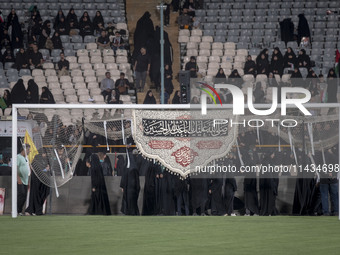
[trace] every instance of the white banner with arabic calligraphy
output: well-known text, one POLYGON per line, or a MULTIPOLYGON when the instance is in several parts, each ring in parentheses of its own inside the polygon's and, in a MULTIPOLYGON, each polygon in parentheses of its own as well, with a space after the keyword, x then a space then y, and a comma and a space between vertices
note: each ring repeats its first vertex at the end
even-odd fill
POLYGON ((194 172, 196 166, 204 166, 212 161, 226 156, 236 141, 237 133, 237 125, 230 126, 230 120, 236 121, 231 110, 227 110, 209 111, 209 114, 202 116, 200 111, 176 110, 134 110, 133 115, 134 119, 133 124, 133 132, 134 140, 138 149, 145 157, 159 161, 165 167, 171 171, 185 178, 190 174, 194 172), (225 122, 218 124, 213 120, 221 119, 221 116, 225 122))

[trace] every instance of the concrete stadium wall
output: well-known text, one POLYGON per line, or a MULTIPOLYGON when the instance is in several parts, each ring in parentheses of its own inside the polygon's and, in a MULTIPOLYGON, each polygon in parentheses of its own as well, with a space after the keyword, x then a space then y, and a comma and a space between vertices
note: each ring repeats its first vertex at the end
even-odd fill
MULTIPOLYGON (((91 192, 91 179, 87 176, 76 176, 63 186, 58 189, 60 196, 56 198, 54 189, 52 189, 52 214, 69 214, 86 215, 90 204, 91 192)), ((281 176, 279 186, 279 194, 276 205, 281 214, 291 214, 295 187, 295 179, 291 178, 290 179, 282 177, 281 176)), ((118 215, 120 214, 122 195, 121 188, 119 187, 121 178, 116 176, 114 177, 105 177, 112 214, 118 215)), ((5 203, 4 214, 11 214, 11 176, 0 176, 0 188, 6 188, 5 203)), ((236 197, 243 201, 243 177, 236 177, 238 188, 236 193, 236 197)), ((141 189, 138 203, 140 212, 142 212, 143 195, 144 187, 144 177, 140 177, 140 181, 141 189)), ((47 203, 47 212, 49 212, 49 206, 47 203)), ((49 202, 49 197, 46 201, 49 202)))

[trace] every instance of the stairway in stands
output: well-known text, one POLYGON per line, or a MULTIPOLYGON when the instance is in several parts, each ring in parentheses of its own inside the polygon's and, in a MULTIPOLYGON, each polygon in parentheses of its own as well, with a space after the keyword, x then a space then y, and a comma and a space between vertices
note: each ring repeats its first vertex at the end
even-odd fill
MULTIPOLYGON (((153 0, 144 0, 142 1, 138 0, 126 0, 126 12, 128 28, 130 36, 130 45, 132 45, 131 49, 133 52, 133 37, 137 22, 147 10, 151 13, 151 18, 153 22, 155 27, 160 25, 160 14, 156 7, 159 3, 159 1, 153 0)), ((180 51, 178 43, 178 26, 175 22, 179 13, 174 13, 173 14, 171 10, 170 22, 170 26, 164 28, 168 34, 173 48, 173 77, 174 91, 179 90, 179 82, 175 79, 180 69, 180 51)), ((149 77, 147 80, 147 84, 143 92, 138 92, 138 103, 142 104, 144 100, 146 92, 150 87, 151 83, 149 77)), ((153 89, 152 90, 154 95, 158 103, 160 103, 160 93, 153 89)), ((170 99, 172 100, 173 93, 170 99)))

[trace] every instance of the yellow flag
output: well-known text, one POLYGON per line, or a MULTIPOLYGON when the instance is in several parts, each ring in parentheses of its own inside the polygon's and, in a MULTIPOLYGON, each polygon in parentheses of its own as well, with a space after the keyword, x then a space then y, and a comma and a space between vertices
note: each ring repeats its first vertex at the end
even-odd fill
POLYGON ((30 163, 32 163, 33 160, 36 155, 39 154, 37 149, 27 130, 26 130, 24 139, 24 143, 30 145, 30 152, 27 156, 30 163))

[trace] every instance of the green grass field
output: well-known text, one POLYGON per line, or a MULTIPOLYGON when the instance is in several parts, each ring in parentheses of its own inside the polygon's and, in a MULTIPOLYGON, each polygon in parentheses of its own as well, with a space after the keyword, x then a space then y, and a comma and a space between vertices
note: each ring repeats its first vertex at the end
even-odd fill
POLYGON ((0 216, 0 254, 89 254, 127 254, 131 255, 156 254, 290 254, 339 254, 340 244, 340 222, 337 217, 291 217, 287 216, 267 217, 172 217, 159 216, 157 217, 99 216, 26 216, 13 219, 8 216, 0 216))

